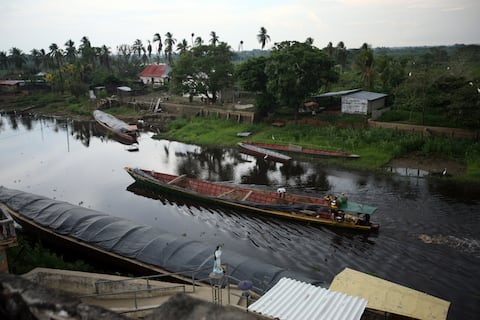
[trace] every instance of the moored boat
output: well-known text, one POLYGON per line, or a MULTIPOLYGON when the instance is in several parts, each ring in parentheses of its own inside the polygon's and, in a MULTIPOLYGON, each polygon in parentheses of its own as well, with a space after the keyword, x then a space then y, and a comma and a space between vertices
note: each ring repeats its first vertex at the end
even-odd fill
MULTIPOLYGON (((198 280, 208 281, 212 268, 211 264, 212 248, 210 244, 173 234, 153 226, 138 224, 132 221, 80 206, 34 194, 0 186, 0 208, 6 211, 25 231, 36 235, 41 239, 63 249, 86 257, 105 266, 109 266, 116 270, 123 270, 140 274, 167 274, 175 281, 191 283, 193 270, 198 280)), ((300 274, 227 249, 223 249, 222 259, 228 265, 227 274, 234 279, 250 279, 258 289, 265 290, 284 276, 314 281, 300 274)))
POLYGON ((248 154, 259 157, 262 157, 267 160, 271 160, 273 161, 285 163, 285 162, 289 162, 292 158, 288 156, 275 151, 274 151, 257 146, 247 143, 243 142, 239 142, 237 145, 241 148, 242 151, 248 154))
POLYGON ((137 125, 131 125, 121 120, 110 114, 104 112, 100 110, 95 110, 93 113, 93 117, 102 129, 113 134, 116 139, 121 143, 132 144, 137 142, 138 133, 138 129, 137 125))
POLYGON ((317 156, 337 157, 354 158, 359 158, 359 155, 345 152, 337 151, 323 150, 319 149, 307 148, 297 145, 291 144, 286 145, 280 144, 265 143, 253 142, 244 142, 254 146, 270 150, 284 151, 287 152, 300 153, 317 156))
POLYGON ((174 175, 136 168, 125 167, 125 170, 138 182, 163 192, 189 197, 193 199, 256 213, 267 214, 277 217, 330 226, 369 231, 375 231, 379 229, 379 225, 370 221, 371 215, 376 211, 376 207, 350 202, 344 195, 335 198, 329 197, 314 197, 306 195, 288 193, 285 188, 280 188, 274 191, 270 191, 241 187, 229 184, 211 182, 190 178, 185 175, 174 175))

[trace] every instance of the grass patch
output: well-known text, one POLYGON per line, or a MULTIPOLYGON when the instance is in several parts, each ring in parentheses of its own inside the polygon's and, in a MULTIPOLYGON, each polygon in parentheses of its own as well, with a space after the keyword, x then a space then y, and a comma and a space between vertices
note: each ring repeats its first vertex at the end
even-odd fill
POLYGON ((289 124, 284 127, 275 127, 265 123, 253 124, 239 124, 233 121, 210 118, 197 118, 190 120, 184 118, 173 121, 168 124, 169 131, 156 136, 156 138, 162 138, 197 144, 224 146, 233 146, 239 141, 246 140, 256 142, 261 142, 285 144, 296 144, 304 147, 347 152, 360 155, 359 159, 350 159, 324 158, 323 161, 338 165, 352 168, 373 170, 380 169, 393 159, 415 154, 427 156, 440 156, 467 162, 468 166, 467 174, 463 179, 480 181, 480 145, 469 139, 456 139, 447 137, 423 136, 417 133, 379 128, 340 128, 333 126, 315 126, 304 124, 289 124), (239 132, 252 132, 254 135, 244 138, 240 138, 235 135, 239 132))

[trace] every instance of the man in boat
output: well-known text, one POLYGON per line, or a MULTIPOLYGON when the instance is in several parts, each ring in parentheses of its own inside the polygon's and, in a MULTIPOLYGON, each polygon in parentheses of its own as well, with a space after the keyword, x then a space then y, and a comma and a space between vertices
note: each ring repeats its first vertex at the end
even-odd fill
POLYGON ((284 198, 285 197, 286 189, 287 188, 281 187, 277 189, 277 192, 280 198, 284 198))

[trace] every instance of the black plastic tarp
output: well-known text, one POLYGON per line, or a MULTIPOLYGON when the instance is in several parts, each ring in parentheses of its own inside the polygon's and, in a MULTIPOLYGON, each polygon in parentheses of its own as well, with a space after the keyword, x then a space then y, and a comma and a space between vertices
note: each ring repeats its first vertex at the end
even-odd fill
MULTIPOLYGON (((204 269, 212 264, 212 246, 202 242, 170 234, 157 228, 138 224, 127 219, 111 216, 104 213, 79 206, 33 194, 0 186, 0 202, 19 214, 56 233, 71 237, 115 254, 162 268, 170 272, 182 272, 190 270, 204 270, 197 273, 198 279, 207 279, 211 270, 204 269)), ((314 281, 301 275, 228 250, 223 250, 222 260, 228 263, 227 274, 239 280, 250 279, 258 289, 267 290, 283 277, 288 277, 307 282, 314 281)))

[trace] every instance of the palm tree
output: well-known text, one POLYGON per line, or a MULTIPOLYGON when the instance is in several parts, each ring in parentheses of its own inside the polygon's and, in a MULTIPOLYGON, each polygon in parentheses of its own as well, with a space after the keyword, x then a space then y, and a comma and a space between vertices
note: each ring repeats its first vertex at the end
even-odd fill
POLYGON ((70 39, 65 43, 66 49, 65 48, 66 53, 65 56, 67 60, 69 63, 73 63, 75 61, 76 55, 76 49, 74 45, 74 42, 70 39))
POLYGON ((17 69, 21 69, 26 60, 25 54, 19 49, 15 47, 14 47, 10 49, 10 59, 13 63, 13 64, 17 69))
POLYGON ((5 51, 0 51, 0 69, 7 69, 8 67, 8 57, 5 51))
POLYGON ((239 50, 240 52, 243 51, 243 43, 244 43, 242 39, 239 44, 238 52, 239 50))
POLYGON ((136 39, 133 45, 133 51, 137 53, 140 58, 142 54, 142 52, 144 49, 144 47, 142 41, 140 39, 136 39))
POLYGON ((179 53, 181 55, 187 52, 189 48, 188 41, 187 43, 186 39, 183 39, 182 41, 177 44, 177 50, 179 53))
POLYGON ((196 36, 195 42, 195 46, 199 46, 203 45, 204 41, 203 40, 199 35, 197 38, 196 36))
POLYGON ((100 64, 104 66, 109 70, 111 70, 110 57, 110 53, 111 55, 110 49, 104 45, 100 48, 100 50, 99 54, 100 64))
POLYGON ((266 43, 270 41, 270 37, 267 33, 267 30, 263 27, 261 27, 258 36, 257 34, 257 38, 259 42, 261 45, 262 50, 263 50, 266 44, 266 43))
POLYGON ((166 39, 165 40, 165 54, 169 63, 172 64, 173 60, 172 59, 173 47, 176 42, 176 39, 173 38, 173 34, 169 32, 168 31, 165 35, 166 39))
POLYGON ((332 58, 334 53, 334 50, 332 42, 329 42, 326 48, 325 48, 327 53, 330 58, 332 58))
POLYGON ((194 35, 196 34, 192 33, 191 34, 191 45, 193 48, 194 44, 194 35))
POLYGON ((59 70, 63 61, 63 53, 62 49, 59 48, 57 44, 53 43, 49 46, 50 51, 48 54, 48 55, 52 60, 59 70))
POLYGON ((364 43, 355 57, 355 67, 360 70, 361 76, 365 86, 369 89, 373 89, 374 73, 373 67, 374 61, 373 51, 368 44, 364 43))
POLYGON ((337 61, 340 65, 342 67, 342 71, 345 67, 347 58, 347 50, 345 46, 343 41, 341 41, 337 44, 336 49, 337 61))
POLYGON ((148 56, 150 59, 152 50, 151 42, 150 40, 146 40, 148 41, 147 52, 148 50, 148 56))
POLYGON ((95 54, 95 53, 88 38, 89 37, 84 36, 81 40, 81 43, 79 47, 79 51, 82 57, 82 59, 88 63, 90 63, 94 64, 95 54))
POLYGON ((162 50, 162 48, 163 46, 161 37, 159 33, 157 33, 154 35, 153 42, 157 42, 158 40, 158 46, 157 53, 159 57, 160 57, 162 50))
MULTIPOLYGON (((33 59, 33 62, 36 68, 40 68, 40 67, 42 63, 42 58, 41 53, 40 51, 36 49, 32 49, 30 52, 31 55, 33 59)), ((0 68, 1 70, 1 66, 0 64, 0 68)))
POLYGON ((311 37, 307 37, 306 41, 304 42, 309 45, 313 45, 314 39, 311 37))
POLYGON ((211 31, 210 36, 211 36, 210 43, 215 47, 219 40, 219 38, 215 31, 211 31))

